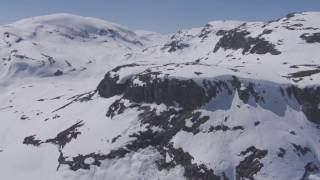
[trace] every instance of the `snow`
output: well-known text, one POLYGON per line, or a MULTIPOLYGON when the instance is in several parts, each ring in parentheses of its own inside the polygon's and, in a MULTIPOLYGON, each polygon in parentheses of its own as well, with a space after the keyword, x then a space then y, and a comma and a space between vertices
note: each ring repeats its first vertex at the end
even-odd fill
MULTIPOLYGON (((55 14, 29 18, 0 27, 0 59, 0 75, 0 158, 2 162, 0 179, 10 179, 14 180, 29 179, 39 180, 44 179, 100 179, 184 179, 184 168, 180 165, 168 170, 159 171, 154 162, 161 157, 155 149, 149 148, 129 153, 123 158, 111 160, 103 160, 100 167, 91 165, 89 170, 70 171, 64 164, 57 171, 59 152, 57 146, 50 144, 42 144, 38 147, 22 144, 25 137, 35 134, 37 139, 44 140, 54 137, 77 122, 83 121, 84 125, 77 129, 82 133, 63 148, 63 152, 66 156, 73 157, 80 154, 99 153, 106 154, 117 148, 122 147, 134 139, 130 135, 147 129, 140 124, 139 112, 136 108, 132 108, 112 118, 106 116, 109 106, 121 96, 116 96, 106 99, 96 95, 88 102, 75 101, 61 110, 55 111, 74 100, 73 96, 94 91, 107 72, 120 65, 136 63, 140 66, 122 68, 112 75, 119 75, 119 84, 148 70, 162 73, 157 78, 191 79, 200 84, 204 80, 217 80, 230 81, 234 75, 241 79, 241 90, 245 90, 251 81, 261 85, 254 90, 258 92, 267 91, 267 101, 263 104, 257 104, 251 99, 247 105, 243 103, 236 92, 230 96, 225 90, 219 96, 199 109, 203 116, 208 115, 211 119, 200 126, 201 132, 195 135, 185 131, 178 132, 171 141, 176 148, 181 148, 195 158, 192 163, 202 163, 213 169, 218 174, 225 172, 228 177, 235 177, 234 167, 245 158, 238 155, 250 146, 268 150, 268 156, 261 160, 265 165, 257 175, 257 179, 299 179, 304 172, 304 165, 310 161, 319 162, 320 153, 319 136, 319 129, 307 120, 295 99, 285 99, 280 93, 279 88, 294 85, 299 87, 318 86, 320 82, 320 73, 305 77, 297 82, 284 76, 298 71, 311 70, 320 64, 319 53, 320 43, 308 44, 299 37, 304 33, 314 33, 320 30, 309 29, 287 30, 285 18, 270 23, 258 22, 248 22, 242 28, 250 32, 250 36, 255 37, 262 33, 265 28, 273 30, 271 34, 261 36, 275 44, 282 53, 278 55, 242 54, 240 50, 223 50, 213 53, 214 46, 221 37, 215 34, 220 30, 230 30, 243 25, 244 21, 212 21, 205 28, 210 32, 205 39, 198 37, 204 28, 194 28, 176 33, 174 39, 190 45, 188 48, 169 53, 162 47, 171 41, 170 36, 141 30, 132 31, 120 25, 102 20, 68 14, 55 14), (292 149, 292 142, 311 148, 313 152, 299 158, 292 149), (244 130, 234 131, 215 131, 208 133, 210 126, 225 125, 229 127, 243 126, 244 130), (285 158, 279 160, 276 153, 281 146, 288 150, 285 158), (62 70, 62 76, 53 76, 57 70, 62 70), (260 121, 259 127, 254 125, 254 121, 260 121), (299 135, 293 136, 289 131, 293 131, 299 135), (116 142, 111 141, 120 135, 116 142), (22 115, 28 119, 22 120, 22 115), (199 59, 200 63, 193 63, 199 59), (292 68, 295 64, 299 68, 292 68), (277 44, 280 39, 283 43, 277 44)), ((300 23, 305 27, 320 28, 319 20, 320 12, 306 12, 295 16, 288 21, 289 25, 300 23)), ((169 108, 163 104, 143 104, 154 109, 158 116, 169 108)), ((132 82, 137 86, 145 86, 144 82, 136 78, 132 82)), ((186 127, 192 127, 191 119, 186 119, 186 127)), ((152 127, 153 132, 161 132, 162 128, 152 127)), ((319 175, 310 175, 309 179, 319 179, 319 175)), ((167 154, 164 161, 168 162, 173 159, 167 154)), ((92 165, 93 159, 88 158, 85 162, 92 165)), ((128 100, 124 100, 125 105, 131 104, 128 100)))

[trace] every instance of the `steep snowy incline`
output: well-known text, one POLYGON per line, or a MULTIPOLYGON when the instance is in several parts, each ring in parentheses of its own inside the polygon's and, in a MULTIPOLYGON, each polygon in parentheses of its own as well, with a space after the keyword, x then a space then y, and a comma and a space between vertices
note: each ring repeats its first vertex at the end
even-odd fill
POLYGON ((296 180, 319 179, 320 175, 320 33, 320 12, 294 13, 277 20, 268 22, 212 21, 203 27, 180 31, 172 35, 165 35, 144 31, 131 31, 119 25, 101 20, 66 14, 57 14, 30 18, 0 27, 0 161, 0 179, 98 180, 175 179, 231 180, 254 179, 296 180))

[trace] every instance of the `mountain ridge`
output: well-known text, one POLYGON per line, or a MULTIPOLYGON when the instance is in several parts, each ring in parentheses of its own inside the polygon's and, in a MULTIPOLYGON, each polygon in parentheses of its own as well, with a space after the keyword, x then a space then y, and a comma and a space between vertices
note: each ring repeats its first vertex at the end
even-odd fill
POLYGON ((65 14, 40 17, 34 19, 52 19, 47 23, 34 23, 32 18, 0 27, 0 96, 0 157, 2 161, 0 179, 89 179, 214 179, 264 179, 295 180, 316 179, 320 178, 320 95, 320 61, 319 57, 320 37, 319 12, 302 12, 288 15, 280 19, 268 22, 214 21, 202 27, 185 30, 169 35, 129 30, 106 25, 101 21, 65 14), (64 19, 69 19, 68 27, 64 27, 64 19))

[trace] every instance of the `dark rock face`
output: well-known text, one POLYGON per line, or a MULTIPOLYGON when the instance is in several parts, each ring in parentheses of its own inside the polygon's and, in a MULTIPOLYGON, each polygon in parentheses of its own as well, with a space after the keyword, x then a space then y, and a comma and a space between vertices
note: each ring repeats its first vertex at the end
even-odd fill
POLYGON ((59 70, 57 70, 54 74, 54 76, 59 76, 63 75, 63 71, 59 70))
POLYGON ((162 152, 162 154, 168 154, 171 158, 172 156, 172 161, 170 162, 166 162, 163 160, 158 161, 158 166, 160 170, 163 169, 169 169, 175 166, 176 165, 181 165, 185 169, 184 176, 189 180, 197 179, 206 180, 218 180, 222 179, 222 177, 215 175, 213 170, 208 168, 203 164, 198 165, 192 162, 193 157, 189 154, 185 152, 180 148, 176 149, 171 145, 169 145, 168 149, 166 152, 162 152))
POLYGON ((212 34, 212 29, 211 31, 212 25, 210 24, 206 24, 205 26, 201 31, 199 36, 197 36, 203 40, 205 40, 208 36, 211 32, 212 34))
POLYGON ((160 104, 162 103, 169 106, 179 105, 183 107, 183 108, 192 109, 199 107, 207 102, 217 94, 215 94, 216 90, 215 87, 211 87, 210 91, 202 87, 192 80, 183 80, 164 78, 156 78, 156 73, 151 72, 147 72, 143 74, 140 74, 135 77, 141 81, 146 84, 143 86, 136 86, 133 82, 134 79, 129 79, 123 84, 117 83, 118 79, 118 76, 112 77, 110 72, 105 75, 105 77, 100 83, 97 90, 100 96, 107 98, 111 97, 115 95, 123 94, 125 99, 127 99, 133 102, 140 103, 144 102, 147 103, 155 103, 160 104))
POLYGON ((231 128, 231 127, 223 125, 218 125, 216 126, 210 126, 209 131, 209 132, 218 131, 231 131, 242 130, 243 132, 244 128, 245 127, 240 126, 236 126, 231 128))
POLYGON ((290 13, 286 15, 286 19, 289 20, 291 18, 295 17, 296 13, 290 13))
POLYGON ((125 106, 123 101, 121 100, 123 99, 119 99, 117 100, 111 104, 106 115, 108 117, 112 118, 116 115, 122 114, 126 109, 131 108, 135 108, 141 106, 137 104, 131 104, 127 107, 125 106))
POLYGON ((240 154, 242 156, 249 154, 244 160, 240 162, 238 166, 236 168, 236 178, 237 180, 246 179, 254 180, 254 178, 253 176, 260 171, 263 166, 264 166, 259 160, 265 157, 268 153, 268 151, 266 150, 260 150, 256 148, 253 146, 251 146, 245 151, 240 154))
POLYGON ((283 148, 279 148, 279 152, 277 154, 278 157, 283 158, 285 156, 286 152, 287 151, 283 148))
POLYGON ((59 164, 57 168, 57 170, 59 169, 61 165, 65 165, 69 166, 70 170, 76 171, 80 169, 90 170, 90 165, 100 166, 101 164, 101 162, 99 161, 106 159, 106 157, 107 156, 94 153, 86 154, 88 155, 83 155, 79 154, 78 156, 74 157, 72 157, 72 160, 67 160, 67 157, 64 156, 61 150, 60 153, 58 160, 59 164), (90 163, 86 163, 85 161, 90 158, 93 161, 90 163))
POLYGON ((237 77, 233 76, 231 81, 231 85, 236 89, 239 95, 239 97, 244 103, 248 103, 251 96, 252 97, 253 97, 256 103, 257 102, 264 102, 264 97, 260 95, 256 92, 255 88, 255 84, 251 83, 249 83, 247 87, 243 89, 241 89, 241 82, 237 77))
MULTIPOLYGON (((264 54, 269 53, 273 55, 278 55, 282 53, 276 49, 274 44, 271 43, 267 41, 259 36, 255 38, 249 36, 249 32, 244 30, 240 32, 237 28, 232 30, 228 31, 221 31, 218 33, 222 35, 222 36, 216 45, 214 49, 214 52, 216 52, 221 48, 225 50, 231 49, 234 50, 242 49, 242 54, 250 53, 251 54, 264 54)), ((272 32, 265 32, 265 34, 270 33, 272 32)))
MULTIPOLYGON (((96 91, 85 92, 87 93, 78 94, 68 99, 68 100, 72 100, 71 101, 64 105, 58 108, 51 112, 54 113, 63 109, 67 107, 76 102, 86 102, 91 101, 93 96, 95 95, 97 91, 95 90, 96 91)), ((37 101, 44 101, 44 99, 40 99, 37 101)))
POLYGON ((110 72, 106 74, 104 78, 100 83, 97 88, 97 90, 100 96, 107 98, 109 98, 115 95, 122 94, 127 85, 127 83, 123 84, 118 84, 117 82, 119 78, 118 76, 112 77, 110 72))
MULTIPOLYGON (((247 104, 251 98, 257 103, 265 103, 264 92, 259 92, 257 91, 254 83, 246 83, 246 87, 241 87, 241 80, 234 76, 233 76, 231 80, 221 81, 209 81, 205 80, 201 83, 197 83, 191 79, 181 79, 169 78, 167 75, 161 78, 157 78, 162 72, 155 72, 145 71, 125 81, 123 84, 117 83, 119 78, 116 73, 112 78, 110 72, 107 73, 105 77, 98 86, 97 90, 100 96, 107 98, 117 95, 123 95, 123 98, 135 103, 153 103, 160 104, 162 103, 168 106, 177 106, 191 110, 201 107, 217 96, 222 91, 227 91, 229 95, 232 95, 234 91, 237 91, 240 99, 247 104), (132 82, 137 79, 143 83, 143 85, 137 85, 132 82)), ((314 123, 320 124, 320 111, 319 107, 320 101, 320 87, 314 88, 307 88, 301 89, 295 86, 291 86, 286 89, 289 98, 296 98, 298 102, 301 106, 302 110, 310 121, 314 123)), ((121 113, 124 109, 119 101, 110 107, 107 115, 113 117, 113 112, 118 111, 121 113)), ((285 89, 280 88, 281 95, 285 98, 285 89)), ((116 68, 117 71, 120 68, 116 68)))
MULTIPOLYGON (((111 118, 123 113, 128 109, 136 109, 139 113, 138 117, 140 123, 146 127, 146 130, 141 131, 128 135, 134 140, 123 146, 110 152, 109 154, 100 154, 96 156, 88 155, 84 155, 77 157, 71 161, 66 160, 62 162, 75 170, 89 168, 84 162, 85 157, 92 157, 95 165, 99 166, 101 160, 108 159, 122 158, 129 154, 146 148, 151 147, 158 151, 161 155, 156 164, 159 170, 169 170, 179 165, 185 169, 184 176, 188 179, 228 179, 224 172, 217 174, 209 167, 204 164, 192 162, 193 156, 182 149, 174 147, 171 141, 177 134, 182 131, 191 133, 195 135, 199 133, 212 133, 237 131, 241 133, 246 129, 242 126, 230 126, 223 124, 211 126, 206 130, 199 128, 208 121, 212 117, 202 115, 202 111, 197 109, 223 93, 226 96, 232 96, 237 93, 242 102, 246 104, 256 103, 262 105, 268 101, 264 95, 266 92, 262 90, 260 84, 240 79, 235 76, 224 80, 204 80, 200 83, 190 79, 177 79, 161 74, 163 72, 157 71, 147 70, 134 75, 121 84, 118 82, 119 78, 116 73, 112 76, 112 72, 117 72, 123 67, 119 67, 108 73, 98 88, 99 94, 108 97, 116 95, 122 95, 120 98, 110 105, 107 116, 111 118), (157 108, 142 104, 149 103, 163 104, 167 105, 167 109, 157 113, 157 108), (155 132, 151 129, 155 127, 160 130, 155 132), (135 79, 142 83, 135 84, 135 79), (187 126, 186 120, 190 122, 187 126)), ((281 98, 290 98, 298 101, 309 120, 315 123, 319 123, 320 88, 310 88, 300 89, 294 86, 287 88, 275 86, 276 90, 281 98)), ((268 151, 251 146, 238 155, 244 158, 236 167, 236 179, 254 179, 264 166, 262 159, 268 155, 268 151)), ((292 150, 302 157, 312 153, 308 147, 304 147, 300 145, 292 144, 292 150)), ((276 154, 277 158, 285 158, 287 154, 287 149, 280 148, 276 154)), ((112 141, 113 143, 122 138, 119 134, 112 141)), ((258 126, 261 121, 255 121, 253 126, 258 126)), ((306 173, 313 172, 312 169, 306 173)))
POLYGON ((100 96, 107 98, 112 97, 112 96, 122 94, 127 86, 128 82, 126 82, 122 84, 117 82, 119 79, 119 75, 115 74, 116 75, 112 76, 112 73, 116 73, 120 71, 123 68, 138 66, 140 65, 136 64, 127 64, 125 65, 119 66, 115 68, 111 71, 106 74, 104 78, 99 84, 97 88, 97 90, 100 96))
POLYGON ((163 103, 166 105, 170 106, 178 104, 184 108, 191 109, 197 108, 204 104, 210 100, 212 96, 207 96, 205 89, 200 86, 192 80, 183 80, 163 78, 164 79, 156 78, 152 78, 152 74, 147 73, 147 74, 138 75, 139 80, 147 84, 144 86, 134 86, 134 84, 130 84, 126 89, 124 93, 124 98, 131 100, 138 103, 144 102, 149 103, 155 103, 159 104, 163 103))
POLYGON ((133 136, 137 138, 135 145, 131 145, 127 148, 132 149, 132 147, 145 147, 150 145, 154 147, 159 151, 162 156, 162 158, 157 161, 157 163, 159 170, 165 169, 169 169, 173 168, 178 165, 181 165, 185 170, 184 174, 187 179, 214 179, 222 179, 215 174, 213 170, 207 167, 203 164, 197 164, 191 162, 193 158, 189 153, 185 152, 180 148, 174 148, 170 141, 176 134, 182 130, 195 133, 199 132, 198 126, 203 123, 210 119, 206 116, 201 116, 201 112, 197 112, 186 110, 177 111, 173 109, 169 109, 166 111, 162 112, 158 116, 155 111, 156 110, 152 110, 147 106, 139 108, 144 111, 139 115, 143 124, 146 124, 151 127, 159 127, 164 129, 164 131, 156 132, 152 132, 151 130, 147 130, 147 132, 141 132, 133 136), (190 117, 195 123, 193 127, 185 127, 185 119, 189 119, 190 117), (167 162, 164 160, 169 157, 165 156, 170 156, 171 161, 167 162))
POLYGON ((305 114, 309 120, 317 124, 320 124, 320 110, 319 106, 320 102, 320 87, 312 88, 307 88, 301 89, 297 87, 293 86, 287 88, 287 92, 290 98, 291 96, 295 97, 301 106, 302 110, 305 114))
POLYGON ((42 141, 35 138, 36 135, 31 135, 33 136, 29 136, 25 138, 24 139, 23 144, 29 145, 38 146, 43 143, 42 141))
POLYGON ((303 34, 299 37, 301 38, 307 42, 308 43, 320 43, 320 32, 316 33, 310 34, 307 34, 309 33, 303 34))
POLYGON ((305 168, 305 172, 302 178, 300 179, 303 180, 309 180, 308 176, 312 174, 316 174, 320 172, 320 171, 319 167, 312 162, 310 162, 305 166, 304 170, 305 168))
POLYGON ((123 113, 126 108, 124 105, 124 104, 120 99, 118 100, 117 100, 113 103, 111 105, 109 108, 109 109, 106 115, 107 117, 111 117, 111 118, 115 116, 116 114, 120 114, 123 113))
POLYGON ((174 52, 178 50, 181 50, 190 46, 189 44, 183 43, 181 41, 177 40, 174 40, 170 42, 164 45, 165 46, 161 49, 165 50, 163 49, 168 49, 168 51, 169 53, 174 52))
MULTIPOLYGON (((185 125, 185 118, 193 118, 195 122, 204 122, 209 119, 205 116, 201 116, 201 112, 186 111, 188 110, 177 111, 173 109, 169 109, 157 115, 157 113, 148 106, 136 106, 141 112, 139 116, 141 123, 147 125, 147 130, 138 132, 130 135, 130 137, 135 139, 123 147, 113 150, 107 154, 99 154, 93 153, 85 155, 80 155, 70 158, 65 157, 60 150, 59 165, 67 165, 71 170, 76 171, 80 169, 90 169, 90 165, 100 166, 102 160, 121 158, 132 152, 137 152, 148 147, 151 147, 155 149, 160 153, 161 157, 156 163, 159 170, 167 169, 168 170, 180 165, 185 169, 184 176, 188 179, 218 180, 223 178, 213 173, 214 171, 203 164, 192 163, 193 158, 189 153, 185 152, 180 148, 174 148, 170 141, 178 132, 184 129, 188 131, 197 131, 198 125, 196 125, 192 128, 188 129, 185 125), (159 127, 165 129, 165 131, 153 132, 150 127, 159 127), (168 154, 171 157, 171 161, 167 163, 165 159, 168 154), (89 165, 85 160, 91 157, 91 162, 89 165)), ((121 137, 119 135, 114 141, 121 137)))
POLYGON ((320 69, 316 69, 312 70, 308 70, 300 71, 293 73, 291 73, 286 77, 291 78, 300 78, 313 75, 319 73, 320 73, 320 69))
MULTIPOLYGON (((231 126, 223 123, 209 126, 207 130, 200 127, 210 120, 210 116, 203 115, 203 111, 198 109, 202 106, 206 105, 212 99, 222 94, 225 96, 232 96, 238 94, 243 103, 256 103, 261 105, 265 103, 264 92, 258 88, 259 84, 252 83, 238 78, 234 76, 223 80, 208 80, 204 79, 201 83, 190 79, 177 79, 164 75, 159 71, 155 72, 148 70, 133 75, 121 83, 119 77, 119 71, 123 68, 129 68, 137 65, 131 64, 117 67, 106 74, 104 79, 100 83, 96 91, 86 93, 74 96, 72 101, 86 101, 91 99, 92 95, 97 92, 103 97, 109 98, 115 95, 122 95, 110 105, 106 115, 112 118, 120 114, 124 113, 129 109, 136 109, 138 120, 145 129, 128 134, 121 134, 112 138, 112 143, 114 143, 128 137, 132 140, 124 145, 116 148, 106 154, 102 154, 93 152, 88 154, 80 154, 73 157, 69 157, 63 154, 63 149, 65 145, 73 139, 74 139, 82 133, 77 129, 84 124, 79 122, 61 132, 54 138, 43 141, 36 139, 34 135, 25 138, 23 143, 29 145, 38 146, 44 143, 50 143, 58 146, 60 154, 58 160, 59 164, 58 168, 62 165, 68 166, 70 170, 77 171, 81 169, 88 170, 91 165, 100 166, 103 160, 115 160, 143 150, 147 148, 151 148, 157 151, 161 156, 154 162, 159 170, 169 170, 179 166, 183 168, 186 179, 204 179, 202 180, 228 179, 226 172, 215 173, 215 170, 205 164, 193 162, 193 154, 186 152, 181 148, 173 146, 172 140, 178 133, 183 131, 195 135, 201 133, 216 133, 238 131, 236 132, 241 133, 245 131, 245 127, 240 125, 236 126, 231 126), (157 108, 142 103, 147 103, 166 104, 167 108, 157 113, 157 108), (140 83, 135 85, 137 79, 140 83), (156 127, 157 131, 153 130, 156 127)), ((303 112, 310 118, 316 118, 312 121, 319 124, 319 110, 318 106, 320 102, 320 88, 300 89, 294 86, 290 87, 285 90, 276 86, 276 90, 282 98, 296 98, 301 105, 303 112)), ((251 146, 239 154, 243 160, 235 167, 236 175, 236 179, 252 179, 260 172, 264 165, 261 160, 267 156, 268 151, 251 146)), ((292 150, 302 157, 312 153, 308 147, 304 147, 300 145, 292 144, 292 150)), ((280 147, 276 155, 279 158, 285 158, 287 150, 280 147)), ((306 171, 307 175, 314 172, 311 166, 306 171)), ((258 126, 261 121, 253 121, 254 126, 258 126)), ((228 120, 227 116, 224 121, 228 120)))
POLYGON ((55 138, 46 140, 45 142, 55 144, 59 146, 59 148, 62 148, 73 139, 76 139, 78 135, 82 134, 76 129, 84 125, 82 122, 83 121, 80 121, 78 122, 67 129, 59 133, 55 138))
POLYGON ((52 57, 48 55, 41 53, 41 55, 45 57, 49 63, 51 65, 56 63, 56 60, 52 57))
POLYGON ((294 148, 294 150, 298 155, 299 156, 304 156, 308 153, 311 152, 311 149, 307 147, 304 147, 300 145, 294 144, 292 144, 294 148))
POLYGON ((112 72, 119 72, 121 69, 129 67, 141 66, 138 64, 133 63, 131 64, 127 64, 118 66, 113 69, 112 72))
POLYGON ((30 118, 25 115, 23 115, 19 118, 22 120, 28 120, 30 118))
POLYGON ((81 132, 77 131, 79 130, 77 129, 85 124, 81 122, 83 121, 80 121, 65 130, 59 133, 58 133, 56 137, 51 139, 48 139, 44 141, 37 139, 36 140, 36 135, 32 135, 24 138, 23 143, 24 144, 28 145, 39 146, 44 143, 49 143, 53 144, 58 145, 58 146, 60 150, 64 148, 64 147, 67 143, 71 142, 72 139, 76 139, 79 134, 80 136, 81 132))
POLYGON ((221 48, 225 49, 223 50, 231 49, 235 50, 239 49, 243 49, 243 54, 248 51, 250 47, 248 45, 246 41, 246 37, 244 37, 250 34, 250 33, 246 31, 236 32, 238 31, 235 30, 231 31, 225 31, 222 37, 218 42, 215 47, 214 52, 218 51, 221 48))

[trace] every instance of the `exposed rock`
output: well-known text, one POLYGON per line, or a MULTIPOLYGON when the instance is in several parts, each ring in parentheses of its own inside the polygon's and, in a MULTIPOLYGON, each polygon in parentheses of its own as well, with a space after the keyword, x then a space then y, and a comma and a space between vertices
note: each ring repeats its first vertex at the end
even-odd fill
POLYGON ((203 40, 207 38, 208 36, 212 31, 210 28, 212 28, 212 25, 210 24, 206 24, 205 26, 201 31, 199 37, 200 38, 203 40))
POLYGON ((295 131, 290 131, 290 134, 295 135, 296 135, 295 131))
POLYGON ((306 33, 301 35, 300 38, 301 38, 307 42, 308 43, 320 43, 320 32, 316 33, 311 33, 313 34, 306 33))
POLYGON ((320 73, 320 69, 316 69, 312 70, 308 70, 300 71, 293 73, 287 74, 289 75, 285 77, 292 78, 300 78, 313 75, 319 73, 320 73))
POLYGON ((94 153, 86 154, 88 155, 83 155, 79 154, 78 156, 74 157, 72 157, 72 160, 67 160, 68 157, 64 157, 64 156, 61 150, 60 153, 58 160, 59 164, 57 168, 57 170, 59 169, 61 165, 68 165, 71 170, 76 171, 80 169, 84 169, 88 170, 90 169, 90 165, 100 166, 101 164, 101 162, 99 161, 106 159, 106 156, 104 155, 94 153), (91 159, 92 162, 89 163, 85 161, 89 159, 91 159))
POLYGON ((174 40, 164 45, 163 49, 162 47, 163 50, 168 49, 168 51, 169 53, 174 52, 178 50, 181 50, 190 46, 189 44, 184 43, 179 40, 174 40))
POLYGON ((202 105, 209 101, 213 97, 215 96, 215 87, 210 87, 210 93, 205 93, 209 91, 202 87, 192 80, 181 80, 172 78, 170 79, 166 77, 162 78, 157 78, 157 73, 151 72, 147 72, 137 75, 134 77, 146 85, 140 86, 133 84, 134 78, 128 80, 122 84, 117 82, 119 79, 118 74, 111 78, 111 74, 109 71, 105 76, 105 77, 100 83, 97 89, 100 96, 107 98, 111 97, 115 95, 124 94, 124 98, 137 103, 155 103, 160 104, 162 103, 169 106, 179 105, 185 108, 189 109, 193 109, 202 105))
POLYGON ((137 77, 138 79, 143 82, 147 84, 144 86, 135 86, 131 83, 125 91, 124 96, 125 98, 138 103, 142 102, 151 103, 164 104, 170 106, 177 104, 187 109, 193 109, 199 107, 204 104, 210 100, 212 96, 207 96, 205 90, 195 82, 192 80, 184 80, 164 78, 163 79, 157 78, 153 78, 153 74, 147 73, 146 74, 142 74, 137 77))
POLYGON ((119 100, 117 100, 113 103, 111 104, 107 113, 106 116, 109 117, 113 118, 116 114, 120 114, 123 113, 126 108, 123 102, 122 103, 120 98, 119 100))
POLYGON ((68 143, 73 139, 76 139, 79 134, 80 136, 81 132, 79 132, 77 128, 78 128, 84 125, 82 122, 83 121, 80 121, 78 122, 67 129, 61 132, 54 138, 45 140, 46 141, 39 140, 34 137, 37 135, 32 135, 25 138, 24 139, 23 144, 29 145, 38 146, 44 143, 49 143, 58 145, 58 146, 60 150, 68 143))
POLYGON ((167 162, 163 159, 157 162, 159 169, 169 169, 177 165, 179 165, 183 166, 185 170, 184 172, 184 176, 189 180, 199 179, 204 180, 219 180, 222 178, 216 175, 215 175, 213 170, 206 167, 207 166, 203 164, 197 165, 199 164, 192 163, 193 158, 189 153, 185 152, 180 148, 176 149, 171 145, 170 145, 166 148, 169 150, 163 150, 162 153, 165 157, 167 153, 171 158, 172 156, 172 160, 171 162, 167 162))
POLYGON ((19 118, 22 120, 28 120, 30 118, 28 116, 24 115, 23 115, 19 118))
POLYGON ((131 67, 140 66, 139 64, 133 63, 131 64, 127 64, 118 66, 113 69, 112 72, 117 72, 123 68, 131 67))
POLYGON ((33 135, 29 136, 25 138, 24 137, 23 144, 29 145, 38 146, 43 143, 42 141, 35 138, 36 135, 33 135))
MULTIPOLYGON (((109 108, 107 115, 109 117, 113 117, 118 114, 124 113, 128 108, 137 108, 137 111, 141 112, 138 116, 141 122, 148 129, 128 136, 135 139, 123 147, 121 147, 104 156, 106 159, 120 158, 131 152, 135 152, 148 147, 152 147, 158 150, 161 154, 163 159, 157 161, 159 169, 170 169, 180 164, 186 171, 185 176, 189 179, 207 179, 222 178, 213 173, 213 169, 210 169, 202 164, 198 164, 188 163, 192 156, 181 149, 173 148, 170 141, 179 131, 185 131, 193 134, 202 133, 199 128, 201 125, 210 120, 210 116, 202 116, 202 112, 196 110, 210 101, 222 92, 226 91, 228 95, 232 96, 237 92, 241 100, 245 103, 249 103, 251 98, 254 102, 262 104, 266 101, 263 95, 266 91, 258 91, 255 83, 241 80, 235 76, 228 80, 203 80, 202 84, 191 79, 178 79, 164 75, 159 71, 147 70, 131 76, 127 80, 120 83, 118 74, 113 72, 118 72, 121 68, 108 72, 103 82, 104 86, 99 85, 98 90, 99 94, 108 97, 116 95, 122 95, 122 97, 114 102, 109 108), (168 108, 161 112, 155 112, 158 110, 142 103, 148 103, 165 104, 168 108), (169 154, 171 161, 167 163, 164 159, 169 154), (155 132, 151 130, 154 127, 162 129, 155 132), (134 84, 134 80, 137 80, 142 83, 134 84), (186 120, 191 121, 191 124, 186 125, 186 120)), ((317 113, 320 100, 318 89, 311 88, 307 90, 303 90, 296 87, 290 87, 286 89, 288 96, 286 96, 284 88, 280 86, 280 91, 276 89, 282 98, 291 97, 295 97, 302 106, 303 111, 308 117, 319 116, 317 113), (313 98, 310 103, 311 96, 313 98)), ((265 166, 259 161, 267 156, 268 151, 258 149, 253 146, 240 154, 245 157, 236 168, 236 175, 237 179, 254 179, 254 176, 265 166)), ((245 131, 244 127, 239 125, 232 127, 221 124, 209 127, 209 132, 218 131, 245 131)), ((297 153, 304 155, 310 151, 307 148, 293 145, 297 153)), ((284 158, 286 153, 286 149, 280 148, 277 154, 279 158, 284 158)), ((253 121, 255 126, 259 125, 261 121, 253 121)), ((117 137, 112 140, 114 142, 121 137, 117 137)))
POLYGON ((296 13, 290 13, 286 15, 286 20, 290 20, 288 19, 295 17, 296 13))
POLYGON ((259 161, 259 160, 263 158, 267 155, 268 151, 266 150, 260 150, 254 147, 255 146, 250 146, 246 151, 242 152, 241 153, 240 155, 244 156, 248 154, 250 155, 243 160, 242 160, 236 168, 236 179, 239 180, 246 178, 252 180, 254 180, 254 175, 258 173, 264 165, 259 161))
MULTIPOLYGON (((275 45, 260 37, 259 36, 255 38, 249 36, 249 32, 245 30, 241 31, 237 29, 233 29, 233 30, 221 32, 219 33, 224 35, 220 38, 214 49, 214 52, 216 52, 221 48, 225 50, 231 49, 234 50, 242 49, 242 54, 250 53, 253 54, 264 54, 269 53, 273 55, 278 55, 282 53, 276 49, 275 45)), ((270 32, 266 32, 264 33, 268 33, 270 32)))
POLYGON ((256 103, 257 102, 264 102, 264 100, 263 96, 259 95, 259 94, 255 89, 255 85, 253 83, 249 83, 247 87, 241 87, 241 82, 237 77, 233 76, 231 81, 231 85, 237 90, 239 97, 244 103, 248 103, 251 96, 252 97, 253 97, 256 103))
POLYGON ((63 71, 59 70, 57 70, 54 74, 54 76, 59 76, 63 75, 63 71))
POLYGON ((87 102, 91 100, 92 100, 92 98, 96 93, 98 91, 94 90, 96 91, 91 91, 80 94, 78 94, 72 97, 67 99, 67 100, 71 100, 71 101, 64 105, 58 108, 51 112, 54 113, 67 107, 76 102, 87 102))
POLYGON ((319 167, 312 162, 310 162, 304 167, 305 171, 305 172, 302 178, 300 179, 303 180, 310 180, 309 177, 310 175, 319 173, 320 171, 319 167))
POLYGON ((97 88, 97 90, 100 96, 107 98, 112 97, 112 96, 122 94, 127 86, 128 83, 121 84, 119 83, 118 85, 117 81, 119 80, 119 76, 112 77, 110 72, 108 72, 105 76, 104 78, 100 83, 97 88))
POLYGON ((117 135, 119 136, 114 137, 111 142, 111 143, 115 143, 121 136, 122 135, 117 135))
POLYGON ((50 65, 51 65, 57 62, 56 61, 53 57, 52 57, 48 55, 41 53, 41 55, 45 57, 45 59, 46 57, 50 65))
POLYGON ((80 121, 78 122, 67 129, 59 133, 55 138, 46 140, 45 143, 50 143, 58 145, 60 149, 62 148, 73 139, 76 139, 79 134, 80 136, 81 132, 78 131, 78 128, 84 125, 82 122, 83 121, 80 121))
POLYGON ((287 93, 289 97, 295 97, 301 106, 302 110, 310 121, 316 123, 316 124, 320 124, 320 110, 319 106, 320 102, 320 87, 314 87, 316 88, 311 87, 309 88, 307 87, 302 89, 295 86, 291 86, 287 88, 287 93))
POLYGON ((278 157, 283 158, 286 153, 286 150, 283 148, 279 148, 279 152, 277 153, 278 157))
POLYGON ((294 150, 298 155, 299 156, 303 156, 301 155, 305 156, 307 153, 311 152, 311 149, 307 147, 304 147, 300 146, 302 145, 292 144, 294 148, 294 150))
POLYGON ((236 126, 231 128, 227 126, 223 125, 219 125, 215 126, 210 126, 209 131, 209 132, 220 131, 234 131, 239 130, 243 130, 245 129, 241 126, 236 126))

